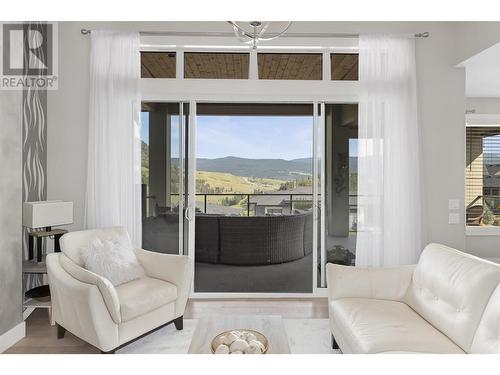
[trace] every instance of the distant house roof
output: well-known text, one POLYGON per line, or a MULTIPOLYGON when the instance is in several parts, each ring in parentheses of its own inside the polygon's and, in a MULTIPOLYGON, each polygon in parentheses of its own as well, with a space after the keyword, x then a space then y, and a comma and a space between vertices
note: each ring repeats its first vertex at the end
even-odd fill
POLYGON ((290 202, 290 194, 299 194, 299 196, 294 196, 292 200, 297 201, 301 200, 310 201, 311 199, 312 191, 312 187, 308 186, 300 186, 296 188, 288 190, 282 190, 271 193, 274 195, 258 195, 254 195, 250 197, 250 203, 259 206, 282 206, 290 202), (300 194, 305 194, 304 196, 300 196, 300 194))
POLYGON ((483 185, 484 187, 495 188, 499 188, 500 186, 500 165, 496 164, 488 164, 490 165, 485 165, 483 171, 483 185))

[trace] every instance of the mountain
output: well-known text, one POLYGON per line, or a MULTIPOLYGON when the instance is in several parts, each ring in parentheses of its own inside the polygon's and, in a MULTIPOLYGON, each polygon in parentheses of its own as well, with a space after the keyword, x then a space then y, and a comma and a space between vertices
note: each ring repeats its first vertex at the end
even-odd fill
POLYGON ((230 156, 225 158, 207 159, 203 158, 197 159, 197 170, 213 172, 217 172, 230 173, 234 175, 261 178, 270 178, 286 180, 298 179, 301 175, 305 177, 311 175, 312 171, 312 166, 311 159, 307 162, 301 159, 295 160, 273 159, 249 159, 230 156))
MULTIPOLYGON (((234 157, 229 157, 210 159, 197 159, 197 170, 213 172, 217 172, 230 173, 234 175, 240 176, 264 178, 271 178, 285 180, 293 180, 307 177, 312 175, 312 158, 303 158, 290 160, 278 159, 250 159, 234 157)), ((349 157, 349 169, 350 173, 357 173, 357 157, 349 157)))
MULTIPOLYGON (((290 160, 280 159, 252 159, 230 156, 226 157, 213 159, 201 158, 197 158, 197 170, 210 172, 229 173, 238 176, 261 178, 267 178, 283 180, 294 180, 308 177, 312 175, 312 158, 302 158, 290 160)), ((141 143, 142 152, 143 166, 148 165, 149 158, 148 145, 143 142, 141 143)), ((349 161, 350 174, 357 172, 357 158, 350 156, 349 161)), ((178 158, 172 159, 173 165, 178 165, 178 158)))

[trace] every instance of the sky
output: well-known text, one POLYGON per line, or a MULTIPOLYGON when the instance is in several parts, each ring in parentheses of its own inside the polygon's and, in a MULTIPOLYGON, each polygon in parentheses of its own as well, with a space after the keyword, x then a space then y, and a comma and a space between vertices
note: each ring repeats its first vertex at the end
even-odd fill
POLYGON ((252 116, 197 116, 197 158, 215 158, 229 156, 235 156, 243 158, 284 159, 288 160, 312 156, 312 117, 252 116))
MULTIPOLYGON (((312 157, 312 147, 313 125, 312 117, 307 116, 197 116, 196 148, 197 158, 206 158, 210 159, 231 156, 254 159, 258 158, 265 159, 284 159, 288 160, 312 157)), ((142 112, 141 117, 141 137, 147 144, 149 123, 147 112, 142 112)), ((172 144, 177 143, 178 137, 173 137, 178 134, 174 130, 173 134, 172 144)), ((351 142, 351 153, 355 154, 355 145, 351 142)))

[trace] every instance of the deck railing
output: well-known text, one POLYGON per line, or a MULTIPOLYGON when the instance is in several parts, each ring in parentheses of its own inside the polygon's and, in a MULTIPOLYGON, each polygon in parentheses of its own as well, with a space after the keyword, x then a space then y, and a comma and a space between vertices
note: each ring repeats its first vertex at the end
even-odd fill
MULTIPOLYGON (((251 209, 252 205, 257 205, 258 202, 252 202, 250 197, 280 196, 284 197, 285 203, 289 205, 291 212, 295 208, 293 204, 300 203, 312 203, 312 193, 285 193, 274 192, 270 193, 196 193, 195 195, 202 198, 203 213, 208 213, 209 197, 242 197, 240 201, 246 198, 246 216, 251 216, 251 209), (308 197, 303 200, 297 197, 308 197)), ((273 206, 278 208, 278 206, 270 204, 262 204, 262 206, 269 207, 273 206)), ((349 199, 358 197, 356 194, 349 194, 349 199)), ((356 208, 357 204, 349 204, 349 208, 356 208)), ((180 196, 176 193, 171 193, 171 196, 180 196)), ((154 196, 148 196, 147 199, 154 199, 154 196)), ((229 207, 219 203, 217 206, 229 207)), ((319 193, 317 197, 321 197, 319 193)))

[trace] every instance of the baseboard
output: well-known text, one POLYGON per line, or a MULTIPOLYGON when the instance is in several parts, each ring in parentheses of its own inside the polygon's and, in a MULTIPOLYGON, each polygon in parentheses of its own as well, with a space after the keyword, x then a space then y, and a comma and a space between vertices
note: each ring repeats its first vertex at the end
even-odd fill
POLYGON ((15 344, 20 340, 25 337, 26 331, 25 321, 23 321, 11 329, 0 336, 0 353, 2 353, 9 348, 15 344))

